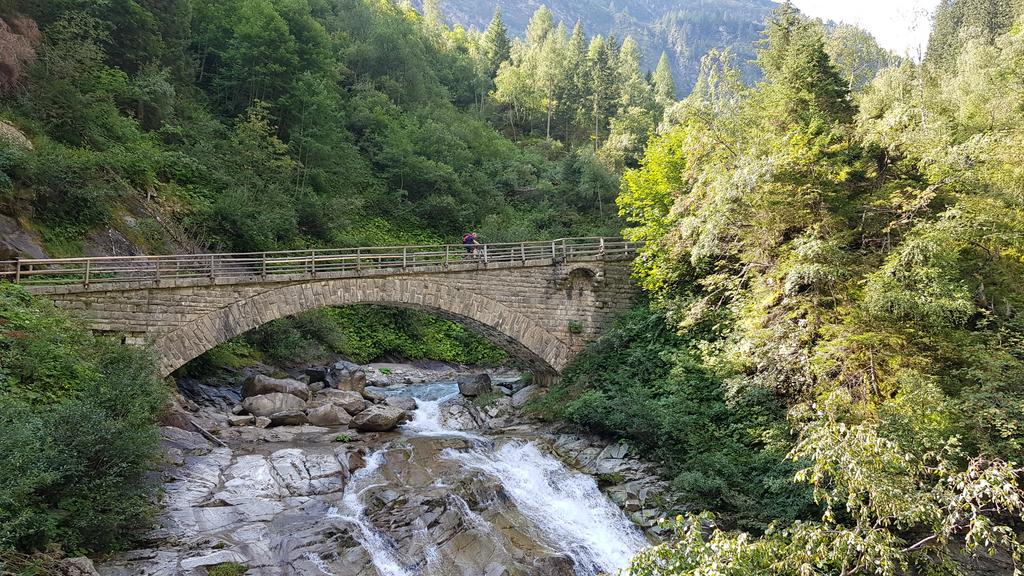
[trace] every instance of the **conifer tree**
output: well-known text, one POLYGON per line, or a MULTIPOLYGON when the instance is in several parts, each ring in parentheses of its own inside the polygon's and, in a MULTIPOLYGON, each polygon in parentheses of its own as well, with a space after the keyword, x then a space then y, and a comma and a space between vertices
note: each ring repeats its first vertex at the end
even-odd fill
POLYGON ((666 107, 677 98, 677 89, 670 63, 667 53, 663 52, 653 76, 655 95, 657 102, 662 108, 666 107))
POLYGON ((511 43, 506 25, 505 26, 500 8, 497 8, 483 38, 483 50, 489 69, 489 76, 492 80, 496 75, 502 63, 508 61, 511 56, 511 43))

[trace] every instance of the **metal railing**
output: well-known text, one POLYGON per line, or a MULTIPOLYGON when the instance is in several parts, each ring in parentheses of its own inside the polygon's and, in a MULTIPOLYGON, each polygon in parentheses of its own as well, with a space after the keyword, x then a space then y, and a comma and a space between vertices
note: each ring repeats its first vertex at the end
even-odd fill
POLYGON ((567 238, 549 241, 483 244, 472 246, 472 252, 463 244, 371 247, 344 249, 325 249, 252 253, 195 254, 148 256, 0 260, 0 279, 26 285, 83 285, 128 282, 158 282, 174 279, 271 279, 275 277, 301 275, 313 277, 343 273, 372 273, 376 271, 409 272, 431 267, 470 264, 525 263, 540 260, 571 261, 575 259, 608 256, 626 257, 635 253, 636 245, 619 238, 567 238))

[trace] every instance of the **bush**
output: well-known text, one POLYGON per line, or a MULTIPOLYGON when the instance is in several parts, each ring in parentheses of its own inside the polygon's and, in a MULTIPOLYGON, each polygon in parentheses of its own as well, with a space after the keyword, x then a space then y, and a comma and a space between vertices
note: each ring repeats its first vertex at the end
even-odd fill
POLYGON ((670 477, 675 498, 689 508, 716 511, 725 524, 755 531, 763 531, 772 520, 800 518, 810 512, 810 492, 790 481, 797 467, 783 458, 791 445, 783 404, 761 388, 732 389, 694 356, 688 339, 677 335, 668 326, 663 315, 642 306, 632 312, 574 362, 548 396, 534 407, 549 418, 564 418, 589 431, 627 440, 648 457, 661 462, 670 477))
POLYGON ((421 312, 377 306, 362 305, 316 310, 273 321, 236 339, 214 348, 189 365, 189 374, 204 373, 217 366, 238 367, 246 361, 264 360, 285 365, 306 364, 324 360, 332 355, 340 355, 360 363, 367 363, 389 355, 410 359, 430 359, 471 365, 496 365, 506 360, 506 353, 486 339, 456 323, 421 312))
POLYGON ((14 551, 28 552, 56 544, 65 550, 110 551, 128 544, 132 536, 146 527, 154 510, 155 480, 148 472, 158 453, 158 433, 153 421, 166 396, 147 351, 124 347, 110 340, 96 338, 45 303, 12 285, 0 285, 0 428, 5 432, 0 435, 0 558, 14 551))

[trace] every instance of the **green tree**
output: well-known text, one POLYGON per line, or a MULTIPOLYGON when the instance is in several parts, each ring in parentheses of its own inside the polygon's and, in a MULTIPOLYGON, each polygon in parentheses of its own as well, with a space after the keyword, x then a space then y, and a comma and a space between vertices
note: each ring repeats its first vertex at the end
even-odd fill
POLYGON ((509 37, 507 28, 504 23, 500 9, 498 7, 482 39, 484 54, 488 64, 488 76, 493 79, 497 75, 502 63, 509 61, 511 57, 511 41, 509 37))
POLYGON ((673 76, 672 69, 667 53, 663 52, 660 58, 653 76, 653 80, 655 96, 659 105, 664 109, 668 108, 670 104, 676 101, 677 97, 677 87, 673 76))

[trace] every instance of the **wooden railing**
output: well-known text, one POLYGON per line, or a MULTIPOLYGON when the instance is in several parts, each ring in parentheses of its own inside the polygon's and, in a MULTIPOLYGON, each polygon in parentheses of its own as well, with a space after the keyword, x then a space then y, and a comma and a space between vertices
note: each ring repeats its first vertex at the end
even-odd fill
POLYGON ((596 238, 569 238, 550 241, 486 244, 477 245, 471 254, 463 244, 374 247, 252 253, 34 259, 0 261, 0 280, 31 285, 83 285, 128 282, 158 282, 173 279, 207 279, 211 280, 245 278, 271 279, 276 276, 306 275, 312 277, 348 272, 407 271, 431 267, 467 264, 525 263, 540 260, 569 261, 576 259, 601 256, 627 257, 635 252, 636 245, 621 239, 596 238))

